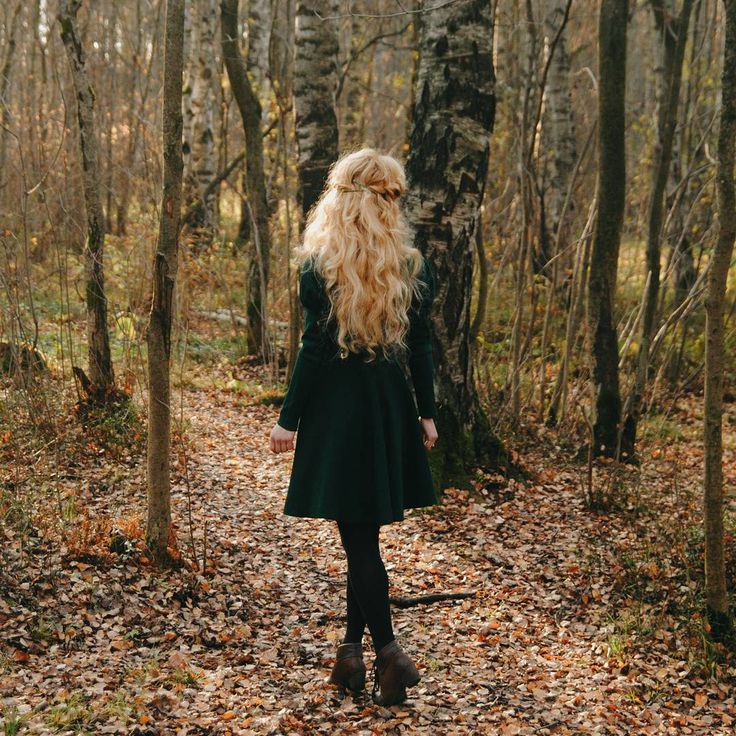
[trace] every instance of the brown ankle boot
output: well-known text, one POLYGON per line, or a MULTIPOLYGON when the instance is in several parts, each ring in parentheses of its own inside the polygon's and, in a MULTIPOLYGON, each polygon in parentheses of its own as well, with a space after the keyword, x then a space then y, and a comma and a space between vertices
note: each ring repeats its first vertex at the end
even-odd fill
POLYGON ((377 653, 374 665, 375 678, 373 688, 373 701, 380 705, 387 706, 402 702, 406 699, 406 687, 411 687, 417 684, 421 678, 412 660, 401 648, 395 639, 386 645, 377 653), (375 694, 380 684, 380 695, 375 694))
POLYGON ((365 688, 366 668, 363 660, 362 643, 343 643, 338 646, 336 659, 328 682, 339 685, 354 692, 360 692, 365 688))

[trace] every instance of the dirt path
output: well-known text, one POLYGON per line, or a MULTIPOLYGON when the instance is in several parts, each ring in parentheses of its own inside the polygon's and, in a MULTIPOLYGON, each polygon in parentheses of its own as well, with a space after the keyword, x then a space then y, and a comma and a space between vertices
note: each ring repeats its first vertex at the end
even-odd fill
MULTIPOLYGON (((377 734, 729 734, 736 709, 731 691, 693 679, 686 664, 661 649, 621 660, 610 657, 612 640, 602 612, 609 603, 614 563, 606 551, 604 521, 583 511, 576 475, 540 459, 537 482, 507 484, 495 497, 472 499, 467 492, 448 490, 441 507, 408 513, 406 521, 382 529, 382 545, 394 596, 458 590, 477 590, 475 598, 393 611, 396 636, 418 663, 423 678, 404 705, 385 709, 373 705, 369 697, 343 697, 326 682, 343 626, 345 564, 333 522, 294 519, 281 514, 292 454, 274 455, 268 451, 268 435, 277 414, 272 406, 237 407, 231 398, 200 392, 187 395, 186 415, 197 446, 188 466, 195 534, 200 551, 205 528, 213 573, 202 579, 184 570, 167 576, 123 561, 104 571, 81 563, 60 575, 52 591, 34 591, 58 630, 47 649, 12 668, 0 681, 5 708, 35 709, 26 724, 30 732, 53 732, 67 728, 89 733, 377 734)), ((180 548, 186 546, 186 486, 177 484, 174 500, 180 548)), ((38 616, 29 603, 21 622, 27 631, 38 616)), ((370 638, 366 636, 366 661, 370 672, 370 638)), ((140 492, 130 508, 144 507, 140 492)))

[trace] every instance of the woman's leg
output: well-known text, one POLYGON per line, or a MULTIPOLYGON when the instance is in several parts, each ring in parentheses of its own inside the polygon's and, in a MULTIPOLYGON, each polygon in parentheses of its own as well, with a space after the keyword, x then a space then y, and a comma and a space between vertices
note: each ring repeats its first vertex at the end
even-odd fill
POLYGON ((348 569, 346 580, 347 623, 343 643, 362 643, 366 622, 355 594, 348 569))
POLYGON ((350 583, 360 610, 371 634, 374 648, 376 652, 395 638, 392 627, 389 599, 389 582, 385 567, 380 555, 379 540, 380 525, 370 523, 354 523, 338 522, 338 527, 347 558, 350 583))

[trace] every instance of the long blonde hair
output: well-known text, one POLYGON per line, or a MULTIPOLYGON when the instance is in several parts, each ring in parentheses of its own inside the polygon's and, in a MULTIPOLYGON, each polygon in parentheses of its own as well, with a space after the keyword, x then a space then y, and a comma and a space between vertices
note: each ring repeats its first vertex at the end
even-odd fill
POLYGON ((330 302, 329 319, 334 318, 337 325, 336 339, 342 353, 365 350, 373 361, 378 350, 405 349, 409 322, 408 312, 415 294, 419 297, 423 283, 418 277, 422 264, 422 254, 413 244, 414 233, 403 214, 398 199, 406 190, 405 172, 399 161, 372 148, 364 148, 343 155, 331 166, 325 189, 308 214, 302 244, 294 250, 299 264, 312 257, 313 266, 323 279, 330 302))

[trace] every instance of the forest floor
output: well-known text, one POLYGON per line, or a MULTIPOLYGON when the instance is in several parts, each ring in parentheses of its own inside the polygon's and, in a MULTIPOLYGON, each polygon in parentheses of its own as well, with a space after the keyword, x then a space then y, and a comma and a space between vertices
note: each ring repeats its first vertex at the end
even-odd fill
MULTIPOLYGON (((369 693, 353 698, 326 682, 343 627, 345 564, 334 522, 290 518, 281 514, 293 454, 272 455, 267 441, 278 407, 244 400, 236 393, 201 388, 185 390, 183 401, 188 451, 176 450, 173 503, 178 547, 186 564, 172 571, 156 571, 142 552, 141 535, 145 493, 142 449, 111 459, 90 441, 84 456, 56 456, 44 471, 39 456, 14 465, 17 484, 35 477, 53 478, 46 505, 60 504, 68 524, 48 524, 39 506, 26 529, 12 531, 6 507, 0 601, 0 705, 6 733, 252 734, 732 734, 736 711, 736 666, 729 654, 708 644, 700 614, 702 538, 698 505, 700 451, 687 435, 650 446, 641 467, 616 470, 620 505, 614 513, 588 511, 582 494, 587 469, 567 461, 568 454, 541 430, 516 449, 528 477, 523 480, 496 479, 475 491, 446 489, 440 506, 408 512, 404 522, 383 527, 381 540, 394 596, 475 590, 475 597, 393 610, 396 636, 417 662, 423 678, 404 704, 386 709, 372 704, 369 693), (206 571, 193 570, 190 529, 199 563, 206 547, 206 571)), ((677 421, 697 432, 698 417, 685 405, 677 421)), ((595 470, 595 483, 604 482, 613 470, 605 466, 595 470)), ((371 674, 370 636, 365 637, 366 663, 371 674)), ((726 471, 733 482, 733 454, 726 471)))

